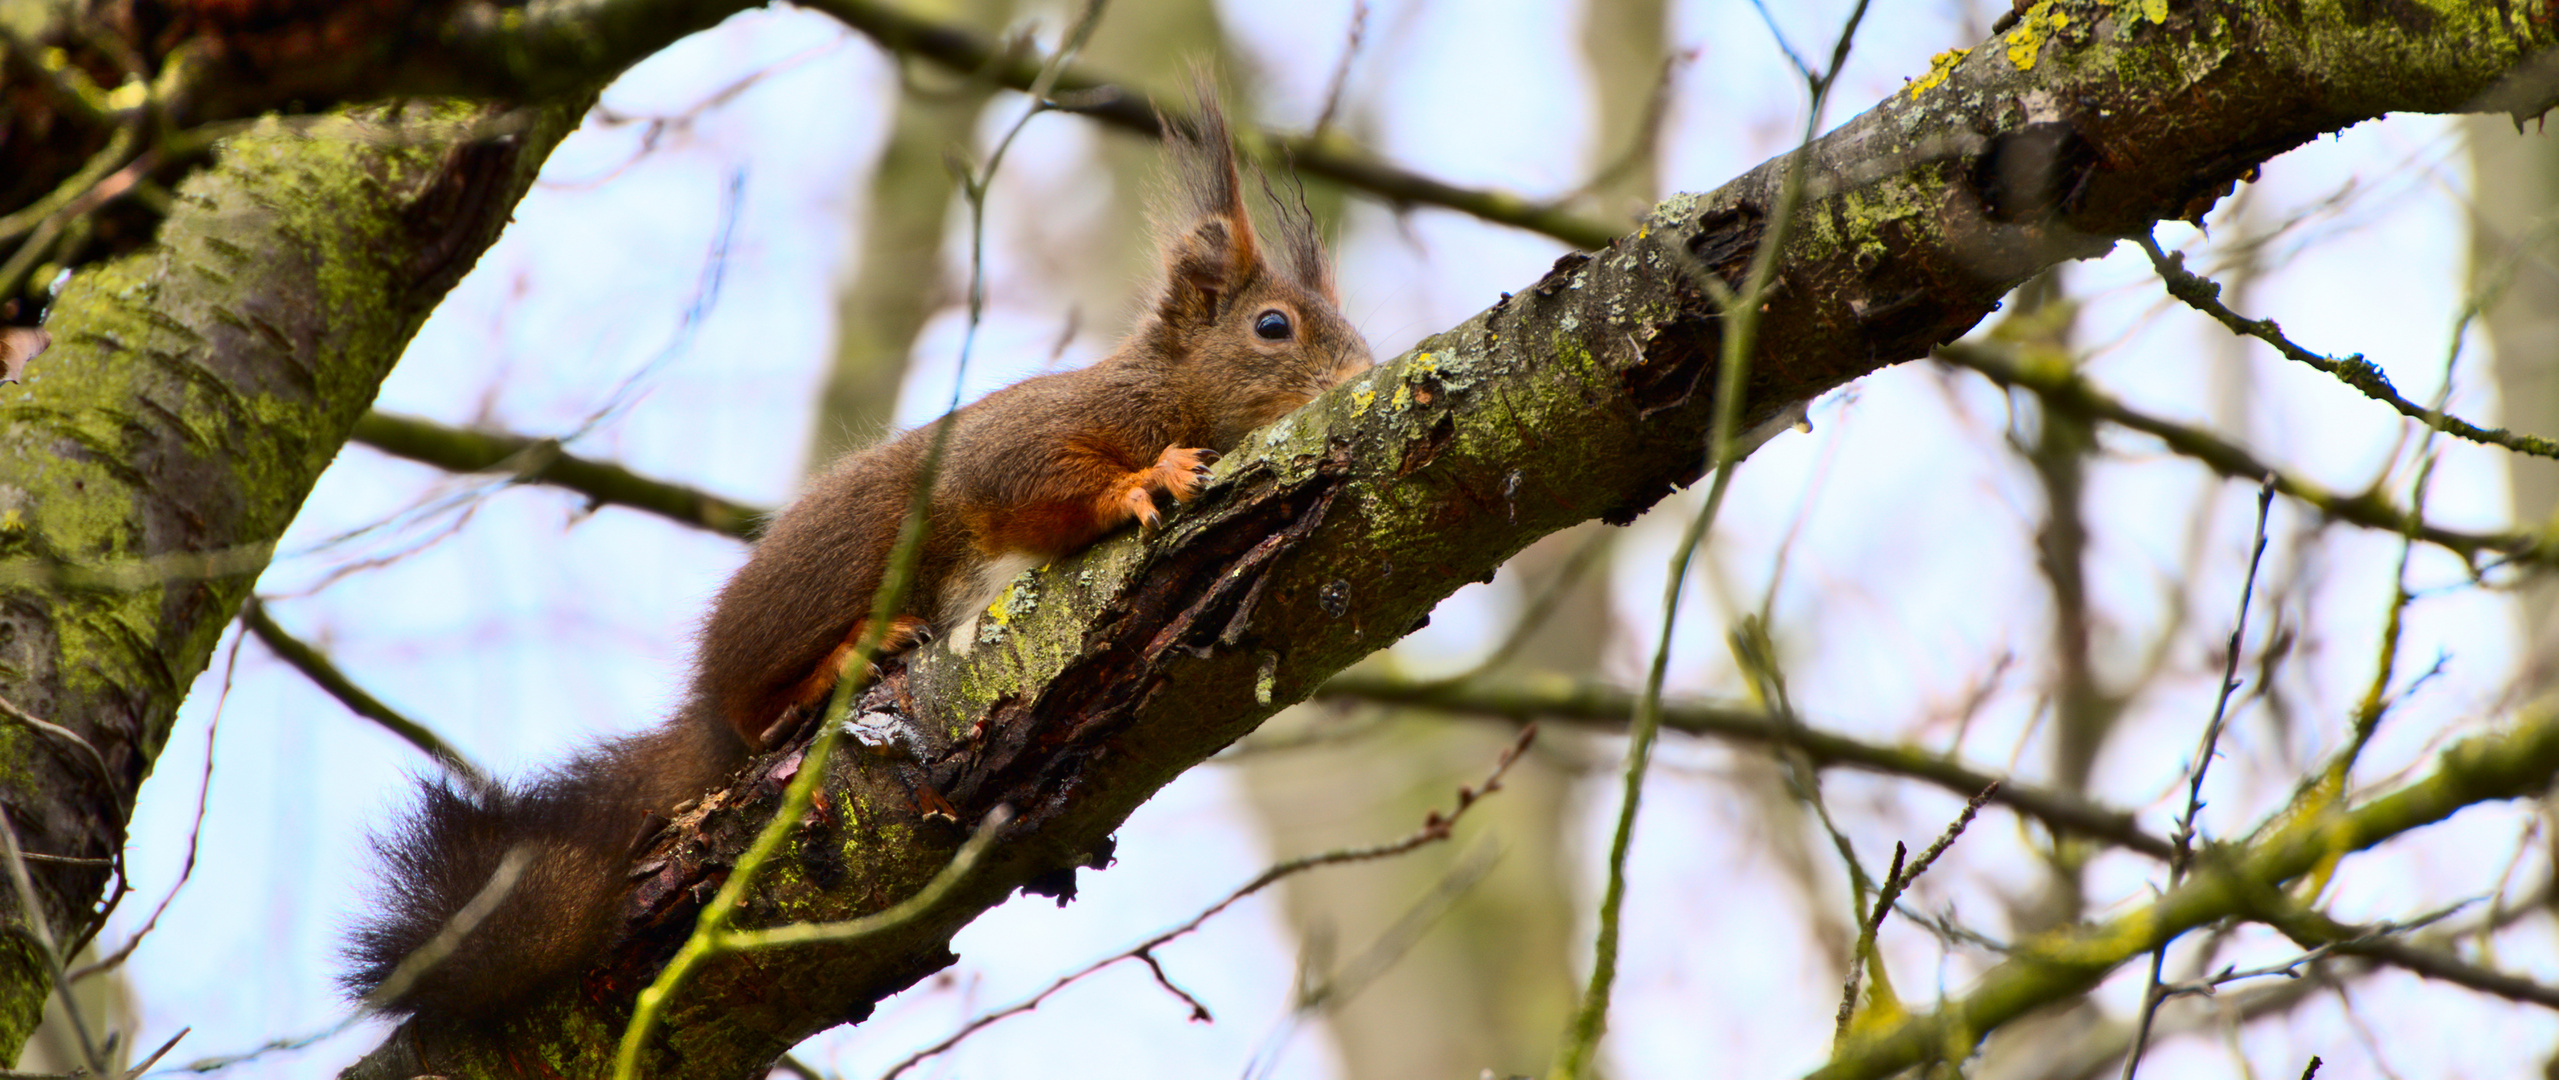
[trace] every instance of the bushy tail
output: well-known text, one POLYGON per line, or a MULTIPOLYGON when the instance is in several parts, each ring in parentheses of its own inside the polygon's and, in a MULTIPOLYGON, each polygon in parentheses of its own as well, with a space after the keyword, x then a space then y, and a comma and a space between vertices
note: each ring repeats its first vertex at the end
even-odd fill
POLYGON ((424 781, 416 808, 373 842, 380 860, 377 910, 353 928, 347 949, 354 966, 343 981, 349 991, 384 1013, 472 1025, 498 1020, 587 967, 612 940, 627 890, 625 871, 632 848, 651 818, 721 782, 745 757, 745 748, 722 724, 697 722, 688 715, 656 730, 606 744, 527 784, 459 786, 444 777, 424 781))

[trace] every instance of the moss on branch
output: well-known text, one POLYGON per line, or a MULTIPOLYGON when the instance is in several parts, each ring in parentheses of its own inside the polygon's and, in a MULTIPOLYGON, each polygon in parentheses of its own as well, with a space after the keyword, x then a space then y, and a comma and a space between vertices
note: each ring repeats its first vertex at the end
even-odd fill
MULTIPOLYGON (((0 728, 0 788, 31 850, 96 859, 118 850, 137 789, 166 738, 177 708, 282 532, 426 314, 494 237, 542 159, 584 109, 583 102, 522 117, 506 136, 481 138, 478 108, 417 108, 300 128, 268 123, 223 144, 218 162, 181 188, 157 248, 90 268, 70 279, 47 318, 55 343, 0 400, 0 562, 67 568, 0 579, 0 695, 98 747, 114 775, 105 788, 76 762, 18 745, 19 734, 0 728), (164 569, 149 575, 74 572, 93 567, 164 569), (257 552, 239 566, 217 555, 257 552)), ((23 950, 0 950, 0 1058, 13 1057, 42 1004, 43 980, 23 964, 23 950)), ((55 927, 85 925, 106 873, 94 866, 40 867, 36 880, 55 927)), ((0 897, 0 921, 16 917, 16 900, 0 897)))
POLYGON ((2449 817, 2474 804, 2540 795, 2559 774, 2559 709, 2544 706, 2501 732, 2467 738, 2440 753, 2433 773, 2397 791, 2351 808, 2333 803, 2301 807, 2250 842, 2203 852, 2194 877, 2147 907, 2101 923, 2072 927, 2018 943, 2013 957, 1983 975, 1969 992, 1939 1008, 1847 1042, 1810 1080, 1855 1080, 1886 1077, 1927 1061, 1963 1059, 1987 1032, 2037 1007, 2079 996, 2124 964, 2189 930, 2226 918, 2253 918, 2263 913, 2265 896, 2323 864, 2449 817))

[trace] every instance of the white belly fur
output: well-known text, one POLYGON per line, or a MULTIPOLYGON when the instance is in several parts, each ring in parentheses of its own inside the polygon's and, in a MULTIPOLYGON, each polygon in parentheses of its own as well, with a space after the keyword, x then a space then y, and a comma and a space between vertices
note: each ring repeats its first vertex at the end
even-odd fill
POLYGON ((1028 553, 1010 552, 998 556, 980 566, 975 574, 952 581, 945 589, 939 622, 945 628, 954 652, 965 655, 974 643, 978 618, 1016 577, 1044 563, 1044 558, 1028 553))

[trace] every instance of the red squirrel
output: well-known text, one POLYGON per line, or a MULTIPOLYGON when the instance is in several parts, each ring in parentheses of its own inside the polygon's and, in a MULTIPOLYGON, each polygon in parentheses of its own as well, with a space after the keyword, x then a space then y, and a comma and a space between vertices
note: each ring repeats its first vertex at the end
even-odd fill
POLYGON ((530 781, 471 788, 429 779, 416 809, 375 844, 382 860, 381 909, 351 932, 348 988, 382 1011, 430 1023, 493 1024, 589 965, 615 934, 635 837, 803 725, 827 701, 865 627, 936 427, 953 425, 928 504, 929 529, 911 589, 884 642, 891 653, 973 618, 1018 571, 1076 551, 1132 521, 1152 531, 1166 507, 1195 497, 1211 464, 1249 433, 1371 366, 1369 347, 1341 314, 1325 253, 1306 207, 1278 205, 1268 248, 1250 218, 1228 128, 1204 87, 1193 120, 1165 118, 1173 191, 1160 216, 1163 278, 1149 311, 1109 356, 1087 368, 1033 377, 836 463, 775 520, 746 563, 719 592, 699 634, 687 701, 664 726, 591 749, 530 781), (518 879, 457 941, 428 947, 482 891, 511 852, 520 852, 518 879), (385 988, 401 961, 423 950, 446 952, 430 969, 385 988))

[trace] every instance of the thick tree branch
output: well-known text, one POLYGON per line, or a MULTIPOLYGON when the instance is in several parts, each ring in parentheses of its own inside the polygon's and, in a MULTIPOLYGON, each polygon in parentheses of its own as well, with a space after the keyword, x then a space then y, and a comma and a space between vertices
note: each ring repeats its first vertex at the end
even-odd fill
MULTIPOLYGON (((1761 709, 1696 702, 1665 701, 1662 726, 1695 735, 1761 744, 1782 744, 1803 754, 1816 766, 1843 766, 1921 780, 1966 798, 1997 784, 1989 800, 2044 823, 2055 831, 2104 840, 2160 859, 2169 856, 2169 842, 2142 829, 2131 813, 2094 803, 2070 793, 1980 772, 1941 755, 1919 748, 1881 745, 1798 724, 1785 723, 1761 709)), ((1312 695, 1318 700, 1379 703, 1519 721, 1564 720, 1622 730, 1634 706, 1634 695, 1619 687, 1559 677, 1496 685, 1431 683, 1377 676, 1354 670, 1335 677, 1312 695)))
MULTIPOLYGON (((225 144, 220 163, 191 179, 177 196, 159 247, 82 271, 67 284, 47 320, 55 341, 0 406, 0 562, 59 571, 0 577, 0 695, 77 733, 106 758, 106 779, 20 726, 0 724, 0 788, 32 850, 101 859, 121 847, 126 817, 183 697, 286 526, 426 314, 495 237, 543 158, 586 106, 583 100, 490 125, 491 115, 472 109, 407 109, 296 129, 270 124, 225 144)), ((23 946, 0 934, 0 1058, 13 1057, 35 1024, 41 999, 23 946)), ((39 866, 36 882, 54 926, 82 926, 95 905, 106 871, 89 865, 39 866)), ((0 899, 0 924, 17 918, 15 900, 0 899)))
MULTIPOLYGON (((923 652, 868 693, 858 714, 876 749, 849 751, 829 769, 828 815, 806 828, 795 864, 752 895, 741 926, 859 917, 919 888, 962 841, 942 801, 969 821, 1002 804, 1019 814, 968 884, 894 937, 706 963, 671 1007, 646 1065, 660 1076, 753 1077, 800 1037, 866 1015, 877 1000, 948 963, 951 932, 1016 889, 1070 895, 1076 868, 1105 862, 1113 830, 1156 789, 1418 622, 1437 601, 1544 534, 1594 516, 1625 522, 1701 470, 1720 322, 1695 274, 1737 278, 1767 226, 1780 168, 1767 164, 1711 195, 1677 197, 1603 252, 1569 256, 1513 296, 1260 433, 1220 464, 1213 490, 1148 542, 1125 536, 1016 583, 974 629, 923 652)), ((2164 25, 2141 22, 2138 7, 2091 2, 2035 5, 2005 38, 1918 82, 1809 148, 1815 188, 1768 303, 1743 415, 1757 421, 1880 367, 1924 354, 1970 327, 2027 275, 2208 203, 2269 157, 2326 132, 2395 110, 2538 109, 2551 86, 2511 79, 2552 44, 2551 29, 2488 2, 2420 9, 2279 5, 2175 9, 2164 25)), ((645 984, 797 764, 787 751, 691 813, 642 861, 621 944, 578 985, 524 1013, 501 1038, 404 1028, 354 1075, 516 1072, 537 1061, 598 1061, 645 984)), ((2538 789, 2559 766, 2559 731, 2540 719, 2508 739, 2465 743, 2435 781, 2248 849, 2241 871, 2276 881, 2329 847, 2349 851, 2478 801, 2538 789)), ((2009 1017, 2122 961, 2082 949, 1965 1005, 1967 1019, 2009 1017)), ((1943 1045, 1946 1026, 1895 1031, 1851 1049, 1881 1070, 1943 1045)), ((2158 925, 2210 916, 2217 874, 2172 895, 2158 925)), ((2139 954, 2151 939, 2119 930, 2109 941, 2139 954)))

